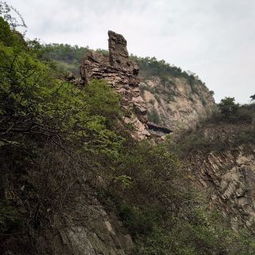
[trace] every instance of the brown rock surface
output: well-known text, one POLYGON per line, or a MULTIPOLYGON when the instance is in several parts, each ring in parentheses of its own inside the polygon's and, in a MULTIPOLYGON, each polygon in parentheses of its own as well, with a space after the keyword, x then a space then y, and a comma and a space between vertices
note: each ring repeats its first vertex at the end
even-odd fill
POLYGON ((121 102, 123 109, 129 114, 124 119, 124 123, 130 124, 132 123, 136 130, 132 134, 133 137, 140 140, 150 136, 149 129, 147 125, 147 108, 143 99, 140 95, 139 82, 138 74, 139 70, 137 64, 129 59, 127 48, 127 42, 123 36, 111 31, 108 32, 109 38, 109 56, 105 56, 102 54, 97 52, 91 51, 82 62, 80 70, 82 80, 83 80, 86 85, 91 79, 104 79, 110 85, 120 94, 122 99, 121 102))
POLYGON ((108 41, 109 45, 109 61, 111 66, 122 69, 134 74, 135 75, 137 75, 139 71, 137 64, 130 60, 129 57, 127 49, 127 42, 123 36, 112 31, 108 31, 108 35, 109 37, 108 41))

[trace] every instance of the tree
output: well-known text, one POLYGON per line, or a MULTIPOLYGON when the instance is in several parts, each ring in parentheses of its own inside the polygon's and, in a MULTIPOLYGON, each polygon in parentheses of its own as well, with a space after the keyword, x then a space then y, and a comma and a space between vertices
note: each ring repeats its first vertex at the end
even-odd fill
POLYGON ((255 99, 255 94, 250 96, 252 102, 253 101, 255 100, 255 99))
POLYGON ((221 101, 219 105, 218 104, 220 111, 225 118, 228 119, 232 118, 236 113, 239 107, 239 104, 237 103, 235 103, 235 98, 229 97, 225 97, 225 98, 221 100, 221 101))
POLYGON ((17 9, 16 9, 10 5, 3 1, 0 1, 0 16, 2 16, 5 21, 7 21, 12 29, 17 29, 15 28, 20 27, 27 28, 27 27, 24 20, 22 16, 17 9))

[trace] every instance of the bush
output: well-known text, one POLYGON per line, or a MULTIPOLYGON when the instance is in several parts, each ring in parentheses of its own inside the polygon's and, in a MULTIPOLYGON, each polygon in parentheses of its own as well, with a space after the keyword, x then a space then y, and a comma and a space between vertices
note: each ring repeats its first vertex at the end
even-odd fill
POLYGON ((214 124, 221 122, 221 123, 242 124, 252 124, 255 120, 255 104, 251 103, 251 104, 240 105, 235 103, 235 99, 233 98, 228 98, 230 97, 223 99, 219 105, 219 111, 214 112, 214 115, 207 121, 214 124))
POLYGON ((237 112, 239 106, 240 105, 235 103, 235 98, 227 97, 223 99, 222 99, 219 105, 218 104, 221 114, 222 114, 224 118, 229 120, 233 118, 237 112))
MULTIPOLYGON (((84 185, 80 185, 80 180, 92 182, 99 173, 106 174, 111 161, 117 159, 120 153, 124 139, 117 128, 117 124, 121 115, 119 97, 104 81, 94 81, 85 88, 80 89, 73 84, 61 80, 56 70, 48 63, 40 60, 38 45, 31 49, 26 44, 23 48, 23 42, 16 41, 12 44, 6 45, 4 41, 0 41, 0 152, 1 171, 0 180, 0 238, 1 245, 0 254, 5 246, 10 249, 9 241, 13 236, 21 218, 18 212, 22 211, 22 220, 24 220, 21 231, 24 237, 33 246, 36 235, 30 236, 30 232, 37 233, 47 228, 54 215, 61 215, 71 208, 80 194, 85 194, 84 185), (12 193, 11 199, 5 196, 7 191, 12 193), (5 232, 12 233, 7 238, 5 232)), ((12 37, 15 32, 6 28, 4 38, 12 37)))
POLYGON ((151 233, 153 229, 153 214, 149 212, 143 210, 137 207, 126 205, 128 204, 121 204, 119 208, 118 209, 118 213, 120 218, 129 231, 130 234, 134 236, 145 235, 147 235, 151 233))
POLYGON ((151 123, 152 122, 156 124, 159 124, 160 122, 160 117, 158 113, 154 107, 152 110, 148 112, 148 119, 151 123))

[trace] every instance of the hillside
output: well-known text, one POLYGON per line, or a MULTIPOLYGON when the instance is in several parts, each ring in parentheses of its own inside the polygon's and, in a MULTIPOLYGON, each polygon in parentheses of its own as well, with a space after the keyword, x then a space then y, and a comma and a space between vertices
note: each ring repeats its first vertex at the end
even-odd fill
POLYGON ((233 123, 234 116, 226 123, 221 115, 213 116, 214 101, 211 93, 198 78, 168 64, 151 59, 128 57, 126 38, 116 33, 109 31, 109 51, 90 51, 86 48, 73 47, 66 45, 41 45, 35 41, 25 41, 22 35, 11 29, 7 22, 0 18, 0 95, 1 99, 0 110, 0 254, 7 255, 46 255, 148 255, 163 254, 190 255, 254 254, 253 209, 254 133, 253 105, 244 107, 249 113, 240 118, 241 122, 233 123), (186 133, 176 142, 172 141, 170 131, 177 134, 180 130, 186 133), (75 75, 69 75, 66 71, 72 71, 75 75), (138 60, 139 69, 134 59, 138 60))
MULTIPOLYGON (((142 58, 131 55, 131 59, 135 61, 139 67, 139 72, 141 95, 145 101, 148 109, 148 117, 149 121, 178 132, 190 129, 194 129, 199 122, 209 117, 215 110, 215 104, 213 96, 213 91, 209 91, 203 82, 194 74, 190 74, 177 67, 170 65, 162 60, 159 61, 155 58, 142 58)), ((89 49, 81 47, 61 44, 50 44, 43 46, 43 54, 44 58, 53 60, 61 71, 68 72, 72 72, 78 76, 81 59, 88 54, 89 49)), ((104 50, 97 50, 98 53, 102 53, 107 57, 108 51, 104 50)))

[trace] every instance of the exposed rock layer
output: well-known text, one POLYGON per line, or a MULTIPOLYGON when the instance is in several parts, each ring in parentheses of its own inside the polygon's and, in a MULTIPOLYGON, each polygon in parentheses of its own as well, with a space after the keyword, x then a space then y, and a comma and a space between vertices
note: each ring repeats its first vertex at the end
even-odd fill
POLYGON ((131 237, 122 226, 122 224, 114 214, 107 212, 98 200, 95 192, 88 188, 86 194, 82 194, 78 199, 74 209, 68 213, 68 216, 62 217, 56 217, 54 228, 49 233, 45 233, 45 235, 40 241, 45 243, 48 248, 50 255, 58 255, 60 254, 67 255, 129 255, 133 247, 133 243, 131 237))
POLYGON ((127 42, 123 36, 112 31, 108 31, 109 41, 108 40, 109 46, 109 59, 110 65, 114 67, 119 68, 133 74, 133 75, 137 75, 139 71, 137 64, 129 59, 129 57, 127 49, 127 42))
MULTIPOLYGON (((188 168, 195 177, 194 182, 198 183, 204 193, 209 195, 212 206, 216 206, 226 217, 230 222, 233 229, 237 231, 245 227, 254 232, 255 220, 255 148, 254 144, 243 144, 236 147, 230 146, 229 148, 222 151, 212 151, 209 153, 203 153, 203 152, 192 154, 190 158, 187 162, 188 168)), ((212 127, 201 130, 201 136, 209 136, 213 141, 217 135, 219 139, 227 141, 227 139, 232 139, 234 135, 238 135, 239 130, 231 130, 231 126, 224 126, 226 127, 218 128, 212 127)))
POLYGON ((192 84, 186 79, 182 77, 174 77, 169 74, 167 78, 167 84, 161 80, 158 76, 154 76, 144 79, 141 77, 142 82, 140 83, 140 87, 143 91, 142 96, 148 109, 149 116, 153 115, 157 117, 159 125, 166 127, 176 133, 190 129, 194 129, 201 121, 210 117, 214 111, 216 106, 214 100, 212 93, 208 89, 201 81, 197 80, 192 84))

